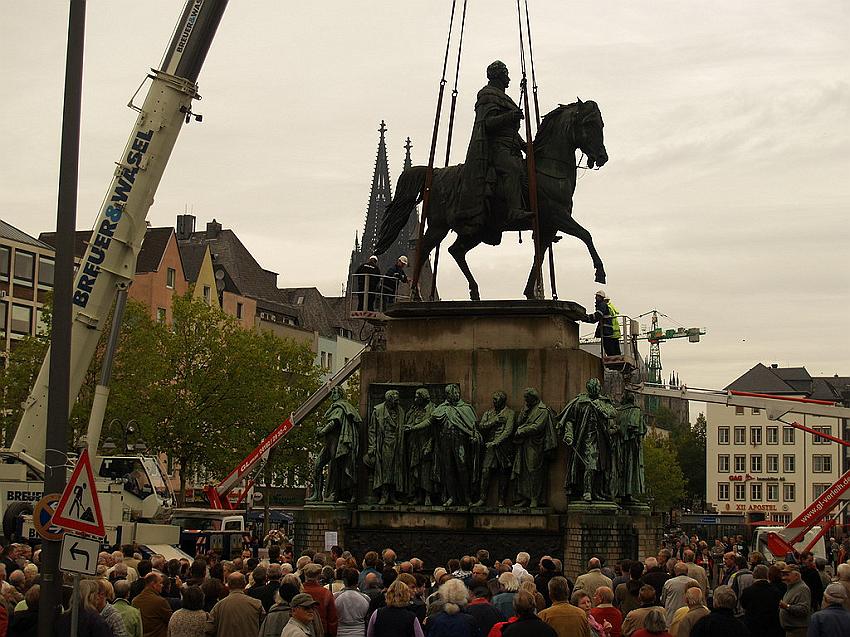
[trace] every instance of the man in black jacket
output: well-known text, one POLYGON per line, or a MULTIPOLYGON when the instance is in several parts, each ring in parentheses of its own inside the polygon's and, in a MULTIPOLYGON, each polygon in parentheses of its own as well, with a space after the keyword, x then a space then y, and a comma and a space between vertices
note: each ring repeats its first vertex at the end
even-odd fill
POLYGON ((353 284, 357 301, 357 308, 360 312, 365 309, 369 311, 374 311, 376 307, 380 288, 380 269, 378 266, 378 257, 372 254, 367 261, 358 267, 354 274, 353 280, 353 284))
POLYGON ((764 635, 764 637, 784 637, 785 633, 779 621, 779 604, 781 597, 778 591, 768 580, 768 567, 760 563, 753 570, 753 579, 752 584, 744 589, 740 597, 740 605, 744 612, 743 620, 753 635, 764 635))
POLYGON ((815 557, 813 553, 809 551, 804 551, 800 556, 800 562, 801 566, 800 571, 803 582, 808 586, 811 591, 811 607, 813 611, 819 610, 822 602, 824 586, 815 564, 815 557))
MULTIPOLYGON (((713 602, 714 606, 710 614, 699 620, 691 630, 690 637, 750 637, 751 633, 745 624, 734 616, 734 611, 737 606, 737 597, 729 585, 722 585, 715 588, 713 602)), ((763 634, 759 631, 758 635, 763 634)))

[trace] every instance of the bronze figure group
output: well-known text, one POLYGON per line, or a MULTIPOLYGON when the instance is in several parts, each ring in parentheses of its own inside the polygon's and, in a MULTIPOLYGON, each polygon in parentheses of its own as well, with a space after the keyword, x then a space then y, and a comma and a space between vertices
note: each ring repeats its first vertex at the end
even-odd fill
POLYGON ((561 439, 567 446, 566 490, 572 501, 632 503, 644 493, 642 440, 646 432, 643 415, 629 393, 619 406, 602 394, 598 379, 588 380, 585 392, 573 399, 557 417, 543 402, 536 388, 527 388, 523 395, 523 406, 517 414, 509 405, 505 391, 496 391, 492 398, 492 406, 479 419, 473 407, 462 399, 459 385, 446 385, 444 402, 435 405, 428 389, 420 386, 407 410, 401 405, 399 390, 386 390, 383 401, 372 408, 367 424, 365 453, 359 458, 362 421, 356 409, 337 388, 332 394, 333 401, 316 433, 324 444, 314 466, 313 490, 308 502, 356 502, 356 474, 361 459, 369 474, 368 504, 402 504, 486 507, 492 483, 495 478, 498 506, 538 507, 545 505, 549 472, 561 439))

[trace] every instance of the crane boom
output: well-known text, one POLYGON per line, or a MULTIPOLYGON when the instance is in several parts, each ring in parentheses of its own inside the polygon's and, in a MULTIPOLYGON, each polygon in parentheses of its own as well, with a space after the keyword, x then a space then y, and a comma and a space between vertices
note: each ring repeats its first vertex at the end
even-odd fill
MULTIPOLYGON (((118 290, 126 287, 134 277, 137 256, 146 232, 145 219, 183 123, 192 117, 192 99, 199 99, 196 81, 217 28, 227 4, 227 0, 187 0, 161 65, 149 74, 151 85, 141 108, 134 107, 139 114, 116 168, 74 282, 71 345, 69 411, 75 402, 118 290)), ((44 471, 44 463, 50 352, 48 351, 32 390, 24 404, 24 412, 10 450, 39 473, 44 471)))

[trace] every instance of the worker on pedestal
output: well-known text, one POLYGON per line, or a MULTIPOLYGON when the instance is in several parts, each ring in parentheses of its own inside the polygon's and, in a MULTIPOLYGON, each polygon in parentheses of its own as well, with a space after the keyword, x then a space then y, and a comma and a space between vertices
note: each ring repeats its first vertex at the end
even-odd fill
POLYGON ((595 336, 602 339, 603 351, 606 356, 617 356, 621 355, 620 343, 621 331, 618 316, 619 312, 603 290, 598 290, 595 295, 595 309, 594 313, 586 315, 585 322, 598 324, 595 332, 595 336))

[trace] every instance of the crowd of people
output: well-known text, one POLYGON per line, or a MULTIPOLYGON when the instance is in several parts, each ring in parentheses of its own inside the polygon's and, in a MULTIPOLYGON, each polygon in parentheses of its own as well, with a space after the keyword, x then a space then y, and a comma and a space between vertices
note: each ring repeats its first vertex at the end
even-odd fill
MULTIPOLYGON (((155 554, 145 559, 131 546, 98 555, 97 575, 80 582, 79 633, 80 637, 187 637, 208 635, 218 637, 557 637, 850 637, 850 563, 820 564, 811 553, 801 553, 799 560, 769 564, 739 538, 718 540, 724 551, 706 559, 697 538, 685 538, 664 544, 657 555, 607 564, 603 556, 591 557, 584 572, 573 579, 566 576, 561 560, 547 554, 535 560, 525 551, 510 559, 495 559, 484 549, 437 566, 414 556, 401 560, 391 548, 358 556, 335 545, 328 553, 305 551, 296 560, 290 546, 271 545, 260 560, 248 549, 226 561, 213 552, 180 561, 155 554)), ((3 545, 0 560, 0 637, 37 635, 40 552, 24 544, 3 545)), ((53 627, 56 636, 70 634, 71 612, 59 613, 53 627)), ((70 607, 70 587, 65 586, 64 608, 70 607)))

